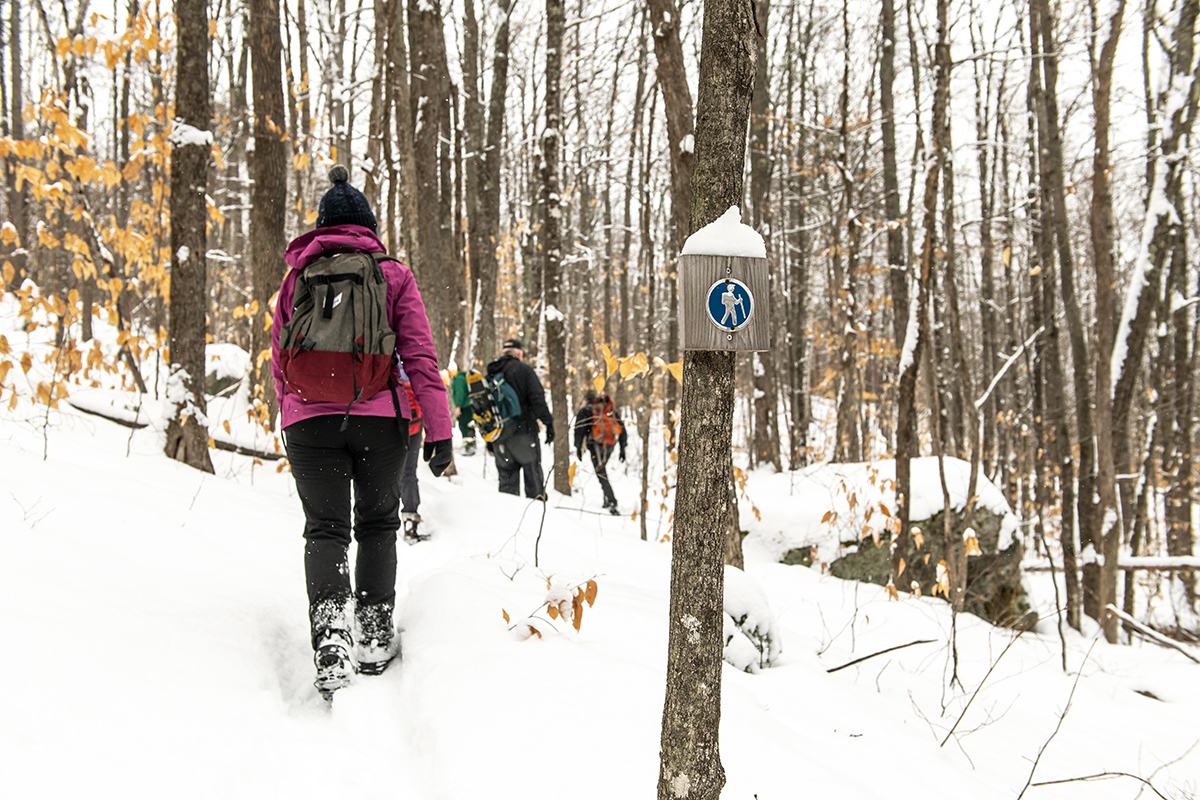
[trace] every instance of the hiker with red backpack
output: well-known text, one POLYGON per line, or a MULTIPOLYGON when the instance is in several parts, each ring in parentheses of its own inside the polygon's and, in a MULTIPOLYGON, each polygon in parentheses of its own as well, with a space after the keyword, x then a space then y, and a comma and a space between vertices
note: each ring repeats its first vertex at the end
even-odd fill
POLYGON ((328 172, 332 187, 321 197, 315 229, 290 242, 284 257, 289 267, 279 291, 272 324, 272 371, 280 407, 285 448, 306 520, 304 559, 317 689, 327 698, 351 680, 353 673, 380 674, 397 654, 400 645, 393 624, 402 469, 408 452, 413 411, 400 384, 402 363, 425 419, 424 459, 437 477, 452 463, 450 414, 423 301, 410 268, 388 255, 377 235, 377 223, 366 197, 349 183, 348 169, 337 164, 328 172), (352 591, 348 552, 352 535, 357 544, 352 591))
POLYGON ((614 515, 619 515, 616 498, 606 472, 606 466, 615 446, 619 446, 619 460, 624 463, 626 456, 627 432, 618 415, 612 398, 606 393, 599 394, 593 389, 589 389, 585 396, 585 402, 574 417, 574 444, 579 461, 583 459, 582 448, 586 441, 594 469, 604 494, 604 508, 614 515))

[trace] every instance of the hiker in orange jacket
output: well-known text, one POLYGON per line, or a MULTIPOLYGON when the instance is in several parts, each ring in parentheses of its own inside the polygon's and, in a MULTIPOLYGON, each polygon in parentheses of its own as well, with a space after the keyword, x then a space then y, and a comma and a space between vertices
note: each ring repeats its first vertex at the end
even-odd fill
POLYGON ((619 460, 624 463, 626 456, 627 434, 624 425, 617 414, 612 398, 606 393, 597 394, 595 390, 589 389, 586 394, 584 404, 575 415, 574 426, 574 444, 578 459, 582 461, 582 447, 587 444, 595 472, 601 485, 604 496, 604 508, 614 515, 619 515, 616 498, 606 472, 606 465, 615 447, 619 446, 619 460))

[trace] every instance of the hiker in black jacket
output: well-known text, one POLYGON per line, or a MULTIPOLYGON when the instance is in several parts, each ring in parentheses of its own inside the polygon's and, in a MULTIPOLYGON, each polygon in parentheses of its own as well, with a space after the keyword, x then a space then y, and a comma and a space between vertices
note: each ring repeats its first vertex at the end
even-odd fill
POLYGON ((523 342, 519 339, 508 339, 502 343, 502 354, 487 366, 487 377, 503 372, 505 381, 514 389, 519 399, 522 411, 515 423, 517 429, 502 442, 488 444, 495 458, 499 479, 499 490, 504 493, 518 494, 521 473, 524 473, 525 497, 546 500, 542 470, 538 421, 544 422, 546 428, 545 443, 551 444, 555 434, 553 420, 546 403, 544 389, 534 369, 523 362, 523 342))
POLYGON ((604 495, 604 508, 614 515, 619 515, 616 498, 606 472, 606 465, 615 447, 619 446, 619 457, 621 462, 625 462, 627 438, 625 427, 617 415, 615 407, 609 395, 605 393, 598 396, 592 388, 585 394, 585 402, 575 416, 573 428, 574 432, 574 445, 579 461, 583 460, 582 447, 586 441, 594 469, 604 495))

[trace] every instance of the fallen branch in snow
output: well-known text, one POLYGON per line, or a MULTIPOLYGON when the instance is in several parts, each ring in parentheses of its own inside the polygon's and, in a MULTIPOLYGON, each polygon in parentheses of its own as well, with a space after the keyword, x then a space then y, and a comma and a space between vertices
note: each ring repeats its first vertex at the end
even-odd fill
POLYGON ((1019 630, 1016 636, 1012 637, 1000 655, 990 666, 974 692, 968 700, 962 711, 939 746, 944 747, 966 714, 972 703, 1000 661, 1008 651, 1025 632, 1031 628, 1033 624, 1028 624, 1019 630))
POLYGON ((1096 780, 1124 777, 1131 778, 1140 782, 1164 800, 1170 800, 1155 788, 1150 781, 1139 776, 1123 772, 1104 772, 1100 773, 1072 778, 1047 781, 1041 781, 1030 785, 1035 786, 1044 786, 1062 784, 1076 782, 1086 782, 1096 780))
POLYGON ((285 456, 282 453, 272 452, 239 445, 233 443, 210 437, 213 441, 213 445, 216 449, 254 457, 264 460, 275 461, 280 460, 285 456))
POLYGON ((891 647, 853 660, 839 666, 828 669, 826 673, 832 673, 854 665, 883 654, 918 644, 932 643, 937 640, 917 640, 909 643, 891 647))
POLYGON ((1178 650, 1193 662, 1200 663, 1200 659, 1181 644, 1176 642, 1139 622, 1134 618, 1123 612, 1111 604, 1105 606, 1108 612, 1113 614, 1147 638, 1158 644, 1178 650))
POLYGON ((1032 784, 1032 780, 1041 758, 1061 728, 1066 716, 1070 709, 1073 701, 1073 697, 1083 672, 1083 668, 1098 640, 1100 630, 1098 630, 1080 666, 1068 697, 1066 705, 1060 714, 1054 730, 1040 748, 1035 759, 1029 776, 1025 785, 1015 800, 1021 800, 1025 793, 1032 784))

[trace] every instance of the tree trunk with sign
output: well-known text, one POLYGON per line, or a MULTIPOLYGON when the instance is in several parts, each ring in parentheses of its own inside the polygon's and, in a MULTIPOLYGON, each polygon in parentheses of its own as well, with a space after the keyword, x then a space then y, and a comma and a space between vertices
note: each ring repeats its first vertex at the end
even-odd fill
MULTIPOLYGON (((667 681, 662 727, 658 800, 718 798, 726 780, 719 753, 719 735, 723 633, 723 542, 727 529, 733 406, 734 354, 726 351, 689 351, 684 355, 678 474, 673 548, 667 681)), ((710 0, 705 5, 697 111, 696 166, 692 184, 691 231, 712 222, 741 201, 747 125, 755 68, 756 28, 752 4, 741 0, 710 0)))

